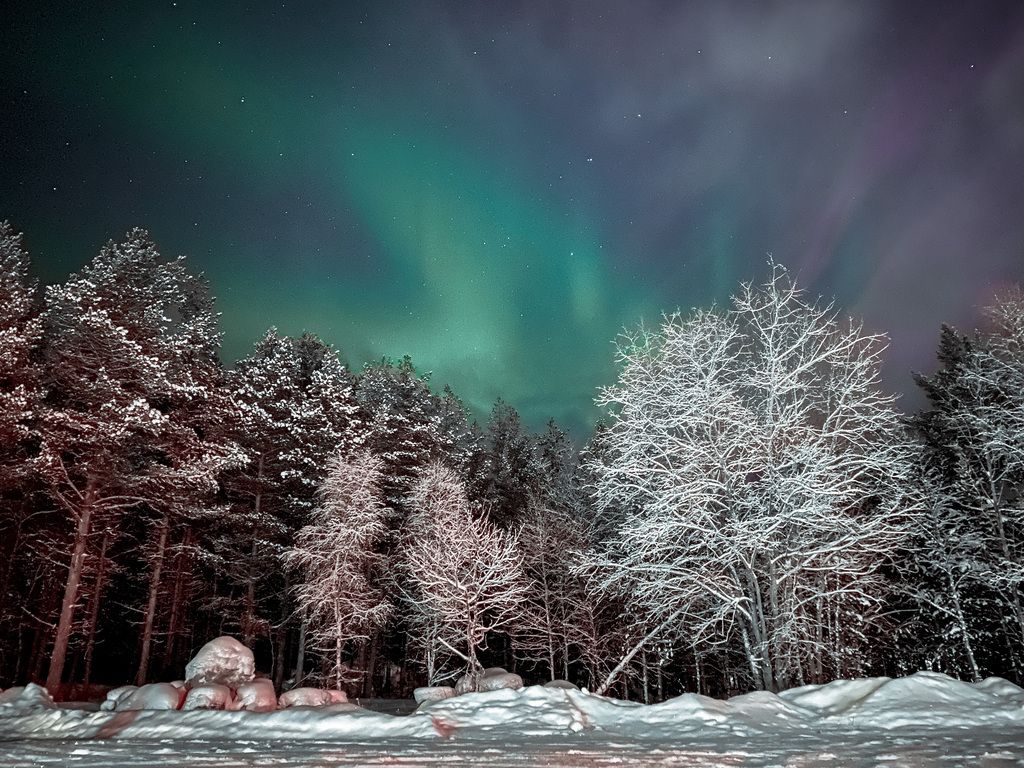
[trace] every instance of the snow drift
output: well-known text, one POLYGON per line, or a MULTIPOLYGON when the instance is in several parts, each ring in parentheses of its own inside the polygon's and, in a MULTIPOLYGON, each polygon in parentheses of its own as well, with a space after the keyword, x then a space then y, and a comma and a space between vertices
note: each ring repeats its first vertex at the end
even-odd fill
POLYGON ((273 712, 200 710, 182 711, 126 710, 95 712, 59 708, 40 686, 29 685, 0 705, 0 739, 35 738, 206 739, 210 738, 352 740, 380 738, 508 738, 562 736, 591 732, 653 739, 703 733, 746 735, 856 728, 896 730, 902 728, 940 729, 967 725, 1024 726, 1024 689, 996 677, 974 685, 934 673, 919 673, 906 678, 849 680, 793 689, 778 695, 761 691, 722 701, 690 693, 650 706, 598 696, 574 689, 532 686, 518 690, 507 688, 424 702, 412 716, 398 716, 369 712, 351 704, 330 704, 320 708, 301 705, 273 712))

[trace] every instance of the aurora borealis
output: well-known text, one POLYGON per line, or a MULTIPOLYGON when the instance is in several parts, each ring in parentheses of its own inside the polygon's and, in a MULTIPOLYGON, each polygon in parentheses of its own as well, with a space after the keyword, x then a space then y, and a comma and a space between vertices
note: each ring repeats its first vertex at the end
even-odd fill
POLYGON ((9 10, 2 34, 0 215, 22 230, 42 280, 58 281, 132 226, 146 226, 167 254, 186 253, 211 281, 222 317, 226 360, 243 355, 270 324, 286 333, 315 332, 339 348, 350 364, 407 354, 439 384, 449 383, 479 415, 500 395, 536 427, 551 416, 582 434, 594 418, 594 388, 614 380, 612 340, 621 328, 664 311, 724 301, 739 281, 763 277, 767 253, 793 270, 809 292, 826 295, 892 338, 885 384, 909 393, 911 369, 931 370, 940 322, 969 328, 995 291, 1024 279, 1024 6, 1017 2, 518 2, 214 3, 178 2, 94 3, 27 2, 9 10))

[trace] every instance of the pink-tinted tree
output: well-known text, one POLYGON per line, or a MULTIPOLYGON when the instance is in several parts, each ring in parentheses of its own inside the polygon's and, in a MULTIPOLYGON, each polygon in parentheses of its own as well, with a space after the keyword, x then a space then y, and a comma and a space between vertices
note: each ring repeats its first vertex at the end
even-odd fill
POLYGON ((302 528, 295 537, 295 545, 286 553, 286 560, 299 572, 299 583, 295 590, 296 600, 307 621, 313 647, 329 656, 329 674, 338 688, 352 681, 347 655, 355 643, 366 640, 390 616, 391 604, 378 584, 381 559, 375 548, 387 530, 384 521, 385 510, 380 487, 382 462, 369 451, 358 450, 349 456, 339 455, 330 464, 320 494, 320 503, 313 511, 310 524, 302 528))
POLYGON ((489 633, 508 627, 521 612, 526 587, 517 535, 500 529, 487 518, 486 512, 468 501, 464 484, 454 472, 439 464, 431 464, 414 487, 410 500, 411 509, 404 563, 409 585, 409 607, 416 615, 416 623, 435 626, 434 642, 462 659, 471 678, 475 679, 482 669, 477 655, 489 633))
POLYGON ((218 399, 217 321, 204 282, 188 273, 183 258, 165 262, 145 231, 133 229, 121 243, 109 242, 95 259, 65 283, 48 288, 43 318, 46 334, 48 399, 40 410, 41 443, 34 464, 55 504, 66 514, 73 530, 67 551, 68 567, 46 686, 60 684, 86 562, 90 535, 100 521, 116 528, 116 517, 131 509, 153 515, 157 546, 151 559, 151 590, 144 617, 140 679, 145 677, 155 604, 171 519, 202 509, 217 488, 218 473, 240 459, 232 444, 208 439, 211 425, 222 419, 228 402, 218 399))

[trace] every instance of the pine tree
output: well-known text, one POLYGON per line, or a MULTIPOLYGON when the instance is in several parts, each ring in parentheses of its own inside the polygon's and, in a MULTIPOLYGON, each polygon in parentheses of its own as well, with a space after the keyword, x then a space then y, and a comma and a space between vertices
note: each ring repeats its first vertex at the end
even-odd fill
POLYGON ((481 441, 481 448, 474 475, 470 479, 470 497, 488 504, 492 521, 503 527, 511 527, 519 523, 526 514, 537 494, 539 470, 533 452, 530 437, 523 428, 518 412, 511 406, 499 399, 493 407, 491 417, 481 441))
MULTIPOLYGON (((219 471, 241 459, 232 444, 206 438, 210 426, 223 418, 227 402, 219 400, 216 320, 204 282, 188 274, 183 258, 164 262, 146 232, 133 229, 121 243, 108 243, 94 260, 64 284, 48 288, 44 316, 48 399, 40 411, 42 441, 35 464, 53 501, 69 517, 74 529, 67 554, 69 565, 46 686, 55 687, 61 680, 91 534, 100 522, 117 528, 116 518, 129 510, 150 511, 159 530, 166 531, 172 518, 200 510, 216 491, 219 471)), ((151 585, 159 584, 162 550, 153 560, 151 585)), ((155 607, 152 590, 144 621, 150 628, 155 607)))
MULTIPOLYGON (((297 339, 282 337, 270 328, 249 356, 238 362, 228 377, 228 388, 241 416, 230 428, 230 435, 241 445, 249 460, 245 465, 227 474, 224 481, 231 512, 212 527, 211 550, 227 592, 209 603, 207 607, 232 617, 239 608, 238 627, 247 646, 269 633, 275 622, 281 631, 290 612, 281 557, 296 530, 307 523, 316 505, 316 494, 325 477, 330 458, 337 453, 349 454, 364 438, 353 391, 353 380, 334 350, 309 333, 297 339)), ((281 653, 284 633, 277 633, 278 672, 283 671, 281 653)))
MULTIPOLYGON (((22 245, 22 237, 5 221, 0 223, 0 362, 0 633, 23 623, 21 606, 10 590, 33 565, 22 561, 27 542, 40 533, 32 520, 34 480, 28 471, 36 437, 37 414, 42 395, 39 366, 36 359, 41 333, 36 304, 36 286, 29 276, 29 258, 22 245)), ((4 650, 3 635, 0 634, 0 650, 4 650)), ((6 666, 0 656, 0 667, 6 666)))
POLYGON ((22 245, 22 235, 14 231, 9 222, 0 223, 0 296, 4 297, 0 305, 0 492, 22 480, 32 428, 41 395, 39 368, 32 356, 40 343, 41 327, 35 302, 36 286, 29 276, 29 258, 22 245))
POLYGON ((938 352, 941 367, 934 375, 914 377, 929 398, 929 406, 913 420, 922 438, 921 465, 942 503, 931 501, 932 525, 919 540, 918 559, 932 567, 913 588, 926 610, 936 610, 936 601, 941 598, 944 612, 950 613, 972 676, 984 669, 1024 679, 1024 656, 1020 651, 1024 636, 1024 506, 1021 502, 1024 479, 1024 306, 1020 293, 1010 293, 985 310, 990 326, 968 337, 947 326, 942 327, 938 352), (928 579, 944 579, 948 588, 929 600, 928 579), (954 599, 974 605, 974 610, 964 608, 965 622, 958 617, 954 599))
POLYGON ((410 358, 406 356, 397 364, 387 359, 365 367, 357 385, 357 397, 367 423, 367 445, 384 463, 383 487, 387 504, 392 511, 390 525, 396 529, 405 514, 405 499, 420 472, 438 451, 439 440, 435 418, 437 403, 428 386, 428 376, 418 376, 410 358))

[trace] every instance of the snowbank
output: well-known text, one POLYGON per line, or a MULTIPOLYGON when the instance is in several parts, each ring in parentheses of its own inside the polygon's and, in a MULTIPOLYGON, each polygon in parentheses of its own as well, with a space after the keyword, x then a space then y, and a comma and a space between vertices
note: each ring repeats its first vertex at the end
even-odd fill
MULTIPOLYGON (((644 739, 677 739, 682 736, 717 734, 729 738, 757 734, 847 732, 857 730, 931 729, 936 733, 970 724, 1024 728, 1024 690, 998 677, 973 685, 933 673, 920 673, 906 678, 853 680, 799 688, 777 695, 761 691, 721 701, 689 693, 652 706, 615 700, 572 689, 537 686, 474 693, 425 703, 411 716, 397 716, 368 712, 350 704, 329 704, 332 692, 309 689, 290 698, 304 702, 315 698, 324 705, 314 708, 300 703, 276 712, 196 710, 188 711, 139 711, 118 706, 116 712, 88 712, 57 707, 40 686, 28 686, 0 708, 0 740, 17 738, 228 739, 361 741, 392 738, 432 739, 452 737, 512 740, 537 736, 567 738, 586 731, 644 739)), ((143 686, 125 699, 161 694, 169 701, 174 686, 159 687, 143 686)))
POLYGON ((56 707, 50 694, 45 688, 34 683, 29 683, 24 687, 13 687, 0 694, 0 716, 7 715, 16 715, 20 713, 40 709, 51 709, 56 707))
POLYGON ((860 726, 887 729, 906 727, 943 727, 949 725, 982 725, 1013 720, 1024 721, 1024 690, 1001 678, 994 678, 975 684, 959 681, 940 673, 920 672, 908 677, 892 679, 886 677, 834 682, 819 686, 808 686, 781 693, 780 698, 794 705, 808 709, 812 714, 860 726))

